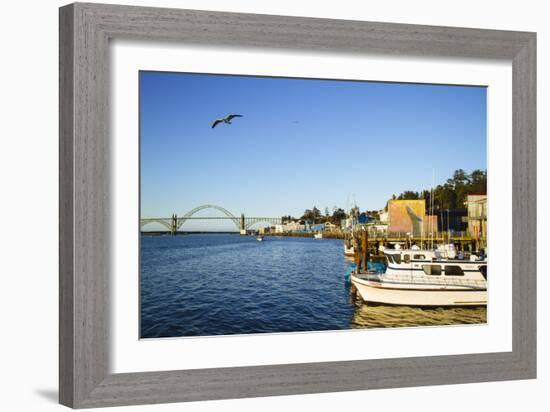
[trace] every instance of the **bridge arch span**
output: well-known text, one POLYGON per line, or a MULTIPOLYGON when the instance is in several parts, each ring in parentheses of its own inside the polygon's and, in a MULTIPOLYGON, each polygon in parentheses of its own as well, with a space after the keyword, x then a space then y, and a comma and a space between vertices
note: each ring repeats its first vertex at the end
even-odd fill
POLYGON ((171 220, 167 219, 160 218, 158 219, 152 218, 150 219, 141 219, 140 222, 140 229, 149 224, 153 224, 154 223, 162 225, 170 231, 172 230, 171 220))
POLYGON ((281 219, 279 218, 247 218, 246 221, 245 228, 246 230, 251 229, 254 225, 259 224, 265 224, 269 226, 273 226, 281 223, 281 219))
POLYGON ((177 224, 176 226, 178 230, 186 221, 196 213, 202 210, 207 209, 213 209, 217 210, 221 212, 226 216, 231 219, 238 229, 241 229, 241 224, 240 219, 223 207, 211 204, 206 204, 194 208, 189 211, 182 216, 178 218, 177 224))

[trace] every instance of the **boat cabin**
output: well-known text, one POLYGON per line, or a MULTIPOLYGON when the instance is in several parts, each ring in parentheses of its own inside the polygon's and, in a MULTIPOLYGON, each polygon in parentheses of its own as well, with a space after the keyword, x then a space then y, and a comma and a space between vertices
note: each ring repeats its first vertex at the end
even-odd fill
POLYGON ((386 260, 387 267, 386 274, 401 274, 408 273, 417 275, 461 277, 465 276, 469 277, 476 274, 481 274, 485 280, 487 277, 487 262, 480 260, 473 254, 469 259, 449 259, 441 250, 429 250, 399 249, 395 250, 385 249, 384 253, 386 260))

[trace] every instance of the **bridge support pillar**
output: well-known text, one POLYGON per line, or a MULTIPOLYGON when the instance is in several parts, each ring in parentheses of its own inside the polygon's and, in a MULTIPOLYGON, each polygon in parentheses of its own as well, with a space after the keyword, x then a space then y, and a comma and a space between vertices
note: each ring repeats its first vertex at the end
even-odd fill
POLYGON ((171 220, 170 231, 171 235, 175 235, 177 231, 177 216, 178 215, 174 214, 171 216, 171 220))
POLYGON ((241 214, 240 225, 240 235, 246 235, 245 219, 245 215, 243 214, 241 214))

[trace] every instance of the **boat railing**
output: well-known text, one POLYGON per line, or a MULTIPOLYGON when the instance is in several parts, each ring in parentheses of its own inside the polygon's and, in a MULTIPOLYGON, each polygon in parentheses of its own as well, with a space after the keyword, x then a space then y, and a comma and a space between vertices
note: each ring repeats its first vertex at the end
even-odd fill
POLYGON ((443 277, 424 277, 396 274, 376 274, 370 273, 360 275, 361 279, 380 282, 414 284, 424 285, 453 286, 465 287, 479 289, 486 289, 487 285, 485 280, 454 278, 451 279, 443 277))

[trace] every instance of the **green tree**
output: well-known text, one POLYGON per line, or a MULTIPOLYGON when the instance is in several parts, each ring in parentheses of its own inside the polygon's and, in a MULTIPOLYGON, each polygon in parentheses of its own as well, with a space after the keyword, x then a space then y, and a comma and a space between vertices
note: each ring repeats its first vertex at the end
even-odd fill
POLYGON ((486 171, 478 170, 474 170, 470 176, 471 183, 470 184, 470 192, 467 194, 483 194, 487 193, 487 176, 486 171))
MULTIPOLYGON (((447 179, 446 183, 433 188, 433 194, 434 214, 441 210, 463 208, 467 195, 472 194, 485 194, 487 187, 487 175, 486 171, 480 170, 475 170, 469 175, 463 169, 459 169, 454 172, 452 177, 447 179)), ((408 190, 400 194, 397 199, 425 199, 429 208, 429 203, 432 191, 425 189, 420 192, 416 192, 408 190)))
POLYGON ((306 209, 303 214, 301 218, 303 220, 308 220, 312 221, 314 218, 314 214, 312 210, 310 209, 306 209))
POLYGON ((332 223, 337 224, 339 224, 341 221, 342 220, 347 218, 346 212, 341 208, 337 208, 339 209, 334 210, 332 216, 332 223))
POLYGON ((314 223, 318 223, 321 219, 322 218, 322 214, 320 210, 316 207, 314 206, 312 210, 313 212, 313 219, 314 223))
POLYGON ((401 194, 400 195, 398 199, 401 200, 416 200, 420 198, 418 192, 408 190, 406 191, 405 191, 401 194))
POLYGON ((313 209, 306 209, 303 214, 301 218, 303 220, 307 220, 316 223, 320 222, 322 217, 321 211, 316 207, 314 205, 313 209))

